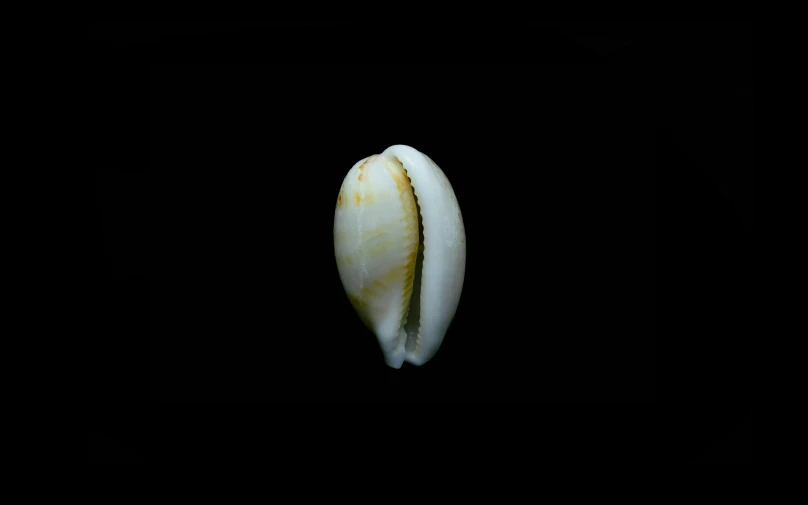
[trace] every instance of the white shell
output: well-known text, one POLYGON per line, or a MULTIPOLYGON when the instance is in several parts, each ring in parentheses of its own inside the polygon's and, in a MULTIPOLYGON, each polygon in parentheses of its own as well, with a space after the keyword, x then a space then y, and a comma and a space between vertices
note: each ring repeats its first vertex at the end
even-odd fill
POLYGON ((334 226, 335 252, 338 271, 348 297, 363 322, 376 336, 389 366, 400 369, 404 361, 421 366, 432 358, 438 350, 457 309, 464 280, 466 250, 464 226, 459 206, 452 187, 442 170, 426 155, 409 146, 395 144, 379 155, 373 155, 356 163, 344 179, 337 201, 334 226), (419 236, 418 207, 423 227, 423 242, 419 236), (422 248, 424 262, 420 262, 419 243, 422 248))

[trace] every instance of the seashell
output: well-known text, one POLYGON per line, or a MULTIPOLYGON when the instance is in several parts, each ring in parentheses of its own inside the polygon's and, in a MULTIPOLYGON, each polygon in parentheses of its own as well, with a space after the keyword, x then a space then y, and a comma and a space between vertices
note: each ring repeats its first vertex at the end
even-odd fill
POLYGON ((407 145, 394 145, 382 152, 359 161, 348 171, 337 198, 334 226, 336 263, 343 286, 360 319, 376 335, 387 365, 399 369, 405 361, 420 366, 435 356, 456 313, 464 281, 466 252, 464 224, 454 191, 443 171, 426 155, 407 145))

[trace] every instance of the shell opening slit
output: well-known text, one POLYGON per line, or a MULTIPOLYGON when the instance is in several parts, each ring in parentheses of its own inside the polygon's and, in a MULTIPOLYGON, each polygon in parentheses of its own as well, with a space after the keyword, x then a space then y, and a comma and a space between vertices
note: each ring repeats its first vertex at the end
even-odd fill
POLYGON ((420 321, 421 279, 423 267, 424 255, 424 228, 422 215, 420 206, 418 202, 417 191, 405 168, 405 172, 410 182, 413 192, 416 208, 418 224, 418 249, 414 269, 412 293, 404 327, 406 334, 405 351, 409 353, 416 351, 419 343, 420 321))

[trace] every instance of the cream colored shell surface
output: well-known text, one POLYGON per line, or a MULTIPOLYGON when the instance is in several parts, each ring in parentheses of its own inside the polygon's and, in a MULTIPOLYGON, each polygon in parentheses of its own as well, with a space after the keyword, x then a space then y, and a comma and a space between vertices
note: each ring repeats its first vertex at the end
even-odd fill
POLYGON ((455 314, 462 289, 465 266, 465 232, 459 206, 451 185, 442 170, 427 156, 408 146, 397 145, 355 164, 346 175, 337 198, 334 227, 335 252, 338 271, 348 298, 362 321, 376 335, 388 365, 398 369, 405 360, 416 365, 424 364, 435 355, 455 314), (419 239, 418 208, 423 226, 423 243, 419 239), (416 266, 419 244, 422 248, 423 260, 416 266), (411 297, 416 306, 410 309, 411 297))

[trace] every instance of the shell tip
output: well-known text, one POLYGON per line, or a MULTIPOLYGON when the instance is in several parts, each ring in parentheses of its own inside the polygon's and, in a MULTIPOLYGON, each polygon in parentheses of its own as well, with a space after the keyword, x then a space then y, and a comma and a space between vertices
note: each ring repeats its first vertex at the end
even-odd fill
POLYGON ((384 358, 387 365, 392 368, 397 369, 401 368, 405 360, 405 353, 401 350, 397 350, 390 353, 385 353, 384 358))
POLYGON ((421 366, 426 363, 430 359, 418 355, 414 352, 407 352, 405 357, 405 361, 415 366, 421 366))

